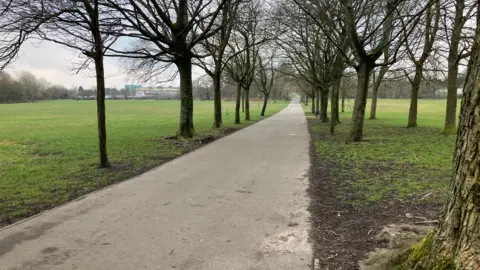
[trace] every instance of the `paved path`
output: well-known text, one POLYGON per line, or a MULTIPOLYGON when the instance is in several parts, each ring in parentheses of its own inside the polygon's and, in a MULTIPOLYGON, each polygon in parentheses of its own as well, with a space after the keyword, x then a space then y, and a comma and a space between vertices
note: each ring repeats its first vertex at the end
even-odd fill
POLYGON ((0 231, 0 269, 42 269, 135 270, 139 269, 212 270, 254 270, 308 269, 311 259, 311 249, 307 239, 309 224, 306 209, 308 202, 305 192, 308 182, 306 174, 309 166, 308 145, 309 137, 301 105, 292 104, 278 114, 137 177, 105 189, 0 231))

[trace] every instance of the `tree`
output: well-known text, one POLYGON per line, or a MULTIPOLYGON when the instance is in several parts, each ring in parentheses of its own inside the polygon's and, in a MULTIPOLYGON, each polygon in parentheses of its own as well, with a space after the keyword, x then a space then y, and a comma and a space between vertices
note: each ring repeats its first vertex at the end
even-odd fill
POLYGON ((423 77, 424 69, 424 65, 433 51, 433 46, 436 40, 441 15, 440 12, 441 10, 440 1, 436 0, 430 0, 436 3, 426 10, 425 18, 425 22, 418 25, 416 32, 410 39, 406 39, 405 45, 408 56, 415 66, 415 74, 412 80, 405 71, 405 73, 412 86, 411 97, 407 127, 417 127, 417 118, 418 98, 420 86, 423 77), (417 51, 421 49, 421 52, 419 56, 417 55, 417 51))
POLYGON ((22 71, 19 75, 17 80, 24 89, 24 90, 27 95, 29 101, 33 103, 39 98, 40 94, 40 84, 37 78, 31 73, 26 71, 22 71))
POLYGON ((472 15, 475 5, 471 5, 465 14, 466 0, 455 0, 454 15, 453 22, 449 15, 448 11, 452 8, 447 8, 447 11, 444 16, 444 25, 446 29, 446 40, 449 46, 448 57, 447 99, 444 134, 454 134, 456 130, 456 111, 458 97, 457 94, 458 66, 461 59, 469 56, 468 50, 468 46, 461 47, 461 43, 465 40, 464 36, 466 36, 465 29, 465 25, 472 15), (450 28, 450 23, 453 26, 450 28))
POLYGON ((407 261, 410 267, 416 269, 480 269, 480 178, 479 169, 480 157, 478 153, 480 140, 480 86, 477 81, 480 76, 480 15, 477 15, 477 25, 475 41, 468 67, 467 76, 462 100, 459 129, 457 137, 455 155, 453 165, 454 173, 452 177, 451 193, 437 229, 417 246, 414 251, 417 256, 413 256, 407 261), (419 254, 425 255, 417 258, 419 254))
POLYGON ((249 98, 250 88, 254 80, 257 59, 259 52, 259 46, 263 43, 267 41, 267 34, 261 27, 261 23, 264 12, 260 1, 255 0, 241 5, 238 10, 236 22, 232 34, 231 41, 228 45, 230 52, 233 56, 227 64, 226 67, 230 77, 237 83, 237 91, 235 115, 235 124, 240 124, 240 107, 242 99, 242 90, 244 91, 245 109, 245 120, 250 121, 249 98))
POLYGON ((271 93, 275 78, 277 73, 277 69, 275 66, 276 54, 276 50, 272 48, 269 48, 270 51, 265 52, 266 56, 264 56, 261 54, 258 55, 258 68, 257 75, 254 80, 259 90, 264 96, 264 100, 261 112, 261 116, 265 116, 265 112, 267 107, 269 97, 271 93))
POLYGON ((228 0, 214 1, 164 0, 139 1, 135 0, 104 0, 105 6, 114 11, 110 13, 110 18, 119 20, 118 24, 125 30, 115 33, 117 36, 137 40, 130 49, 110 48, 110 56, 124 57, 132 59, 131 68, 136 70, 148 80, 165 71, 173 64, 177 68, 180 78, 180 96, 181 104, 178 136, 190 138, 194 136, 195 132, 193 120, 193 103, 192 60, 196 58, 202 58, 208 56, 196 54, 194 48, 203 41, 210 38, 223 29, 225 25, 216 23, 226 3, 233 3, 228 0))
MULTIPOLYGON (((196 64, 202 68, 213 80, 214 104, 214 127, 219 129, 222 125, 221 89, 221 76, 231 56, 225 54, 227 46, 229 42, 239 4, 240 3, 230 0, 225 3, 222 9, 219 21, 223 27, 214 35, 209 39, 204 39, 200 44, 203 50, 210 54, 209 58, 198 58, 196 64)), ((200 25, 203 31, 208 25, 200 25)))

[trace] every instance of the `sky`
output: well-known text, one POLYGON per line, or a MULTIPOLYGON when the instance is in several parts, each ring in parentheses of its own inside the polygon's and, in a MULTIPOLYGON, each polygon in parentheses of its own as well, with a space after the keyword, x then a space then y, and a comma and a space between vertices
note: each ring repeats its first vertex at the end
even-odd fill
MULTIPOLYGON (((17 59, 4 70, 14 76, 23 71, 29 71, 38 78, 43 78, 53 84, 59 84, 69 88, 77 88, 81 86, 86 89, 90 89, 96 85, 93 70, 81 70, 77 75, 75 68, 81 60, 78 52, 60 45, 50 42, 29 41, 23 45, 17 59)), ((105 58, 104 62, 106 79, 106 87, 119 89, 124 88, 125 84, 137 84, 137 82, 122 72, 118 59, 110 58, 105 58)), ((193 68, 193 78, 199 77, 202 73, 199 68, 193 68)), ((175 86, 179 86, 179 77, 172 82, 162 86, 170 85, 175 86)), ((145 86, 158 86, 148 83, 139 83, 145 86)))

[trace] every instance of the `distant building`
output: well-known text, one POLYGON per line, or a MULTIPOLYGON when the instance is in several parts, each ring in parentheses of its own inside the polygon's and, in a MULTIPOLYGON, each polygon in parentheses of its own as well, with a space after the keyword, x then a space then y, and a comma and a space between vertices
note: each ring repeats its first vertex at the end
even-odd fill
POLYGON ((179 94, 179 88, 169 87, 143 87, 135 89, 135 97, 155 97, 159 96, 164 97, 169 97, 173 98, 178 96, 179 94))
POLYGON ((131 96, 135 96, 135 93, 136 89, 142 88, 142 86, 140 85, 125 85, 125 88, 128 92, 130 97, 131 96))

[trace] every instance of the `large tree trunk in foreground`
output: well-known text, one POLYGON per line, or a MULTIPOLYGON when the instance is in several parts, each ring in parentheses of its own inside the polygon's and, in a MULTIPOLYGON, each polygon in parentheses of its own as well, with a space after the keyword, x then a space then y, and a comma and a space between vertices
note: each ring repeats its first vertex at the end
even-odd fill
POLYGON ((407 127, 409 128, 413 127, 417 127, 417 118, 418 102, 418 98, 419 90, 422 78, 423 70, 423 66, 421 65, 417 65, 416 68, 415 76, 412 82, 412 89, 410 107, 407 127))
POLYGON ((176 64, 180 75, 180 96, 181 102, 180 119, 179 136, 188 138, 192 138, 195 134, 193 120, 193 103, 192 68, 192 63, 191 58, 184 57, 186 58, 179 59, 176 64))
MULTIPOLYGON (((265 112, 267 107, 269 94, 264 94, 264 100, 262 109, 261 114, 261 116, 265 116, 265 112)), ((308 98, 307 99, 308 101, 308 98)))
POLYGON ((213 73, 213 77, 214 95, 214 126, 215 128, 219 128, 221 127, 223 123, 222 119, 221 94, 221 71, 220 71, 213 73))
POLYGON ((454 173, 450 196, 439 225, 437 229, 418 246, 413 248, 415 253, 426 252, 426 256, 416 263, 416 269, 455 269, 476 270, 480 269, 480 158, 479 150, 480 144, 480 86, 477 81, 480 76, 480 53, 479 49, 480 41, 479 25, 477 28, 476 40, 469 65, 463 99, 453 167, 454 173))
POLYGON ((362 141, 363 137, 363 130, 365 114, 365 110, 366 106, 370 75, 374 67, 374 64, 367 61, 363 60, 360 64, 357 71, 358 83, 358 88, 356 94, 354 108, 352 118, 352 128, 350 134, 350 140, 354 142, 358 142, 362 141))
POLYGON ((235 116, 235 124, 241 124, 240 119, 240 110, 242 94, 242 88, 240 84, 238 85, 237 86, 237 94, 236 99, 235 116))
POLYGON ((245 103, 245 119, 246 121, 250 121, 251 119, 250 114, 250 110, 249 95, 250 87, 249 87, 245 89, 245 93, 244 97, 245 103))

